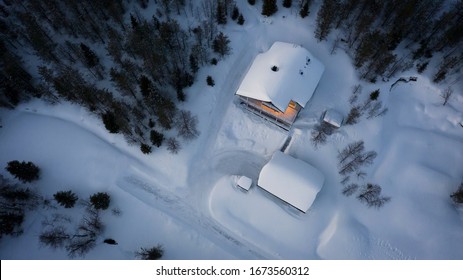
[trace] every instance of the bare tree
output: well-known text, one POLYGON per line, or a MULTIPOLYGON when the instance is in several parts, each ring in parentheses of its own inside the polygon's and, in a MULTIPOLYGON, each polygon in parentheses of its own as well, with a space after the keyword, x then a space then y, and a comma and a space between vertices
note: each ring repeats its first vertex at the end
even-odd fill
POLYGON ((382 190, 380 186, 375 184, 368 183, 366 186, 364 186, 360 193, 357 197, 361 202, 367 204, 368 207, 372 207, 379 208, 383 206, 386 203, 390 201, 390 197, 382 196, 381 197, 381 192, 382 190))
POLYGON ((68 242, 70 238, 70 236, 67 232, 65 227, 60 225, 61 226, 52 227, 43 231, 40 235, 39 237, 39 241, 43 244, 52 248, 53 249, 64 247, 66 242, 68 242))
POLYGON ((171 153, 173 154, 177 154, 180 149, 181 149, 181 145, 179 141, 175 138, 173 137, 169 137, 166 142, 167 146, 167 150, 171 153))
POLYGON ((442 93, 441 97, 444 99, 443 106, 445 106, 446 105, 453 94, 453 88, 449 87, 447 87, 442 93))
POLYGON ((342 194, 346 196, 350 196, 354 194, 359 189, 359 185, 354 183, 351 184, 343 188, 342 193, 342 194))
POLYGON ((357 171, 363 166, 372 164, 377 155, 375 151, 364 152, 364 141, 359 141, 350 144, 338 154, 339 166, 339 174, 344 175, 357 171))
POLYGON ((313 131, 312 129, 311 136, 312 143, 316 149, 319 145, 324 144, 325 144, 327 140, 327 136, 332 134, 334 129, 334 127, 327 123, 323 122, 322 123, 315 125, 313 131))
POLYGON ((199 136, 199 131, 197 130, 197 126, 198 120, 196 116, 192 115, 190 111, 182 110, 180 110, 180 111, 177 115, 175 122, 176 126, 178 130, 178 135, 182 137, 187 140, 191 140, 199 136))

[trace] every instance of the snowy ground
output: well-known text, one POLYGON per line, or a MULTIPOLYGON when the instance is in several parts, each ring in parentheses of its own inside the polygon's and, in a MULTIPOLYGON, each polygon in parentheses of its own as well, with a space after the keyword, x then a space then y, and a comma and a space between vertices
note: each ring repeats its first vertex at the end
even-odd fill
MULTIPOLYGON (((334 108, 345 114, 349 111, 348 99, 353 85, 359 83, 349 57, 340 49, 335 55, 329 55, 330 43, 317 43, 313 38, 313 14, 306 20, 289 17, 290 10, 282 10, 274 17, 263 19, 258 8, 244 4, 239 6, 246 19, 244 27, 232 23, 225 28, 232 41, 233 53, 217 65, 201 69, 197 83, 187 91, 188 101, 184 106, 199 116, 201 134, 198 139, 185 145, 178 155, 170 155, 164 147, 148 156, 141 154, 138 147, 129 147, 120 135, 107 134, 101 122, 87 112, 67 103, 51 107, 35 100, 13 111, 0 111, 3 126, 0 130, 0 167, 15 159, 35 162, 42 170, 41 180, 35 185, 43 195, 50 197, 57 191, 72 189, 83 199, 98 191, 107 191, 113 198, 111 208, 120 208, 122 216, 105 213, 103 218, 106 228, 102 238, 114 238, 120 245, 110 246, 101 243, 85 257, 89 259, 132 259, 137 248, 163 244, 168 259, 463 259, 463 218, 448 197, 463 179, 463 129, 459 125, 463 120, 463 97, 459 88, 447 107, 442 106, 441 89, 430 82, 426 76, 419 76, 416 83, 399 84, 389 93, 392 81, 364 85, 364 95, 380 87, 380 97, 390 110, 385 116, 343 127, 330 136, 327 144, 315 150, 310 141, 310 131, 325 109, 334 108), (301 44, 325 64, 325 73, 314 96, 296 122, 292 131, 287 132, 242 109, 234 93, 256 54, 266 49, 276 40, 301 44), (284 143, 289 134, 293 139, 288 150, 290 154, 315 166, 325 174, 326 182, 310 210, 304 215, 254 186, 247 193, 235 187, 236 175, 246 175, 256 182, 260 169, 284 143), (364 181, 380 184, 391 201, 379 210, 368 208, 354 198, 342 196, 336 160, 337 152, 349 143, 364 139, 367 150, 374 150, 379 154, 364 181), (203 81, 212 73, 216 87, 207 87, 203 81)), ((38 241, 42 220, 54 212, 64 213, 78 220, 77 209, 68 211, 40 209, 29 215, 24 225, 25 233, 17 238, 4 238, 0 243, 0 259, 67 259, 66 252, 41 247, 38 241)), ((416 73, 402 73, 406 77, 416 73)))

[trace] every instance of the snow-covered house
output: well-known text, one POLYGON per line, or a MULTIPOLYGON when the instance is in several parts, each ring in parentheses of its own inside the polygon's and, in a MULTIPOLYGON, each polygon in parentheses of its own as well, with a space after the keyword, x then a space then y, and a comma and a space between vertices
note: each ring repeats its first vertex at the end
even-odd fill
POLYGON ((264 166, 260 172, 257 185, 268 192, 293 206, 304 213, 311 207, 318 193, 324 185, 324 176, 318 169, 303 161, 290 156, 279 151, 277 151, 272 157, 270 161, 264 166))
POLYGON ((236 93, 252 111, 257 113, 263 117, 286 129, 290 128, 299 112, 305 106, 314 93, 324 71, 324 65, 318 60, 306 49, 299 45, 282 42, 275 42, 268 51, 257 55, 236 93))
POLYGON ((336 128, 340 128, 343 123, 344 119, 343 115, 337 111, 332 109, 329 109, 325 111, 323 115, 323 121, 331 125, 336 128))

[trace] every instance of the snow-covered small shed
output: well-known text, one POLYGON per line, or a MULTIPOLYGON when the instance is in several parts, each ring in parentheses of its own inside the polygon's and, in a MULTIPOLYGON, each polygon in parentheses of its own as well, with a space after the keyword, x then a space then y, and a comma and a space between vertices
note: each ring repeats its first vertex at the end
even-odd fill
POLYGON ((257 112, 264 117, 287 129, 291 126, 300 110, 304 107, 313 95, 324 71, 325 66, 307 50, 300 45, 282 42, 275 42, 268 51, 257 55, 238 89, 236 93, 252 110, 257 112))
POLYGON ((326 110, 323 117, 323 121, 337 128, 340 128, 343 122, 344 117, 343 116, 342 114, 335 110, 331 109, 327 110, 326 110))
POLYGON ((312 205, 318 193, 321 189, 324 183, 324 176, 320 171, 311 165, 303 161, 290 156, 279 151, 277 151, 272 157, 270 161, 264 166, 260 172, 257 185, 268 192, 288 203, 305 213, 312 205))

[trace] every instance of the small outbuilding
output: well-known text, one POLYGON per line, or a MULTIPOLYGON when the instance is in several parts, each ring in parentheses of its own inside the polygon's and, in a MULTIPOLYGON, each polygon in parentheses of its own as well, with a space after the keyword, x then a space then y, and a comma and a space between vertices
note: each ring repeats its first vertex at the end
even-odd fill
POLYGON ((248 191, 251 188, 252 184, 252 179, 251 179, 248 177, 244 176, 240 176, 237 183, 237 186, 244 190, 248 191))
POLYGON ((340 128, 343 122, 344 118, 342 114, 335 110, 331 109, 327 110, 326 110, 323 116, 323 121, 331 125, 336 128, 340 128))
POLYGON ((318 193, 324 185, 324 175, 317 169, 311 165, 303 161, 278 151, 272 157, 270 161, 263 167, 260 173, 257 185, 271 194, 277 197, 305 213, 312 205, 318 193))

